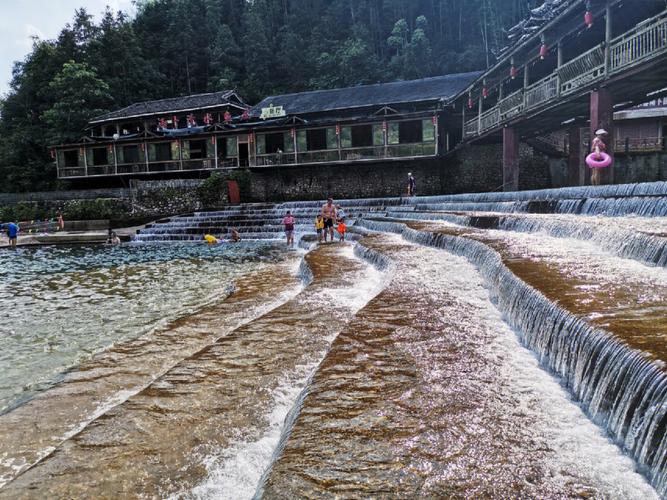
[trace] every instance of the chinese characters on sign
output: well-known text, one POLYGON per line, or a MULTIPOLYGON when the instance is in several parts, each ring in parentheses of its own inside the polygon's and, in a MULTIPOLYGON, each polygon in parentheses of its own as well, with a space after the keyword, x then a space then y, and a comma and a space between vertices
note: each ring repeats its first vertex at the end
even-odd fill
POLYGON ((283 106, 273 106, 271 103, 268 108, 262 108, 262 112, 260 116, 260 119, 264 120, 272 118, 285 117, 286 113, 283 106))

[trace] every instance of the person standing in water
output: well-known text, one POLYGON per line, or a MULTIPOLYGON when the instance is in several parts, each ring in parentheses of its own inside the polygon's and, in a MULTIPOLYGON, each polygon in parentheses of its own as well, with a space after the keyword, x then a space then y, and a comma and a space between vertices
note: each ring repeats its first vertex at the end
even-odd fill
MULTIPOLYGON (((592 152, 596 154, 596 159, 601 159, 601 153, 606 151, 606 145, 604 140, 608 134, 607 130, 602 129, 598 129, 595 133, 595 137, 592 142, 591 145, 592 152)), ((591 184, 596 186, 600 185, 601 177, 601 168, 591 168, 591 184)))
POLYGON ((327 232, 329 233, 330 239, 332 243, 334 240, 334 223, 336 220, 336 209, 332 198, 328 198, 327 203, 323 205, 321 212, 324 222, 324 242, 328 241, 327 240, 327 232))
POLYGON ((285 228, 286 242, 288 246, 293 246, 294 242, 294 232, 295 218, 291 215, 291 211, 287 211, 286 216, 283 218, 282 223, 285 228))
POLYGON ((415 191, 416 183, 415 179, 412 174, 413 173, 408 173, 407 189, 408 197, 409 197, 415 196, 415 191))
POLYGON ((7 235, 9 240, 9 244, 12 248, 16 247, 18 234, 20 230, 18 225, 13 222, 9 222, 6 226, 7 235))

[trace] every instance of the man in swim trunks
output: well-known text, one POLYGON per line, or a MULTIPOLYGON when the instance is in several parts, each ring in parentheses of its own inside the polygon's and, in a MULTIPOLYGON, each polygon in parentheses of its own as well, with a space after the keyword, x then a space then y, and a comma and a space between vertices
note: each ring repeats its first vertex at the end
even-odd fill
POLYGON ((327 231, 329 234, 332 243, 334 240, 334 223, 336 220, 336 209, 332 198, 328 198, 327 203, 323 205, 321 212, 324 222, 324 241, 327 242, 327 231))

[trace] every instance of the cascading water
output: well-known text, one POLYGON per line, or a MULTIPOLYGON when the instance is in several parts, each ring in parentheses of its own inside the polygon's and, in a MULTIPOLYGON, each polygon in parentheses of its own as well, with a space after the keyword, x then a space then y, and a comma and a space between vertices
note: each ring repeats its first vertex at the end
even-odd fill
POLYGON ((465 238, 410 229, 400 223, 373 221, 360 221, 361 226, 373 230, 396 232, 412 242, 444 249, 465 257, 479 268, 497 299, 498 305, 522 337, 523 343, 537 354, 542 364, 559 375, 596 423, 606 428, 614 438, 637 462, 661 495, 667 495, 667 449, 664 438, 667 427, 667 376, 662 367, 645 359, 641 353, 630 349, 603 330, 595 328, 546 299, 542 294, 519 279, 507 267, 499 254, 482 243, 465 238))

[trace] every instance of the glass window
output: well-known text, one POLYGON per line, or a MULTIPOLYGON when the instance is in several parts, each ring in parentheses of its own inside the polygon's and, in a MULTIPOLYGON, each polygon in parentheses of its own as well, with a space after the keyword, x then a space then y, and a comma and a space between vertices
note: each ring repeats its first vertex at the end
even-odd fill
POLYGON ((345 127, 341 127, 341 148, 351 148, 352 146, 352 136, 351 127, 347 126, 345 127))
POLYGON ((384 144, 384 135, 383 131, 382 124, 374 124, 373 127, 373 145, 376 146, 383 146, 384 144))
POLYGON ((285 137, 283 132, 264 134, 264 148, 265 154, 275 154, 279 152, 277 151, 285 152, 285 137))
POLYGON ((388 125, 388 144, 399 144, 399 122, 389 122, 388 125))
POLYGON ((256 152, 259 156, 260 155, 266 154, 266 143, 265 134, 256 134, 256 152))
POLYGON ((171 142, 171 159, 177 160, 180 159, 181 150, 180 145, 178 140, 175 140, 171 142))
POLYGON ((155 143, 149 145, 149 161, 167 161, 171 160, 171 143, 155 143))
POLYGON ((283 151, 287 153, 293 153, 294 151, 294 141, 291 132, 284 132, 283 135, 283 141, 284 147, 283 151))
POLYGON ((326 129, 326 143, 327 149, 338 149, 338 138, 336 134, 336 127, 330 127, 326 129))
POLYGON ((227 137, 226 140, 226 151, 227 157, 237 157, 238 155, 238 145, 237 138, 238 137, 235 136, 231 137, 227 137))
POLYGON ((298 130, 297 133, 297 150, 300 152, 304 152, 308 150, 307 131, 305 130, 298 130))
POLYGON ((431 142, 435 141, 435 126, 432 119, 423 119, 422 122, 422 142, 431 142))

